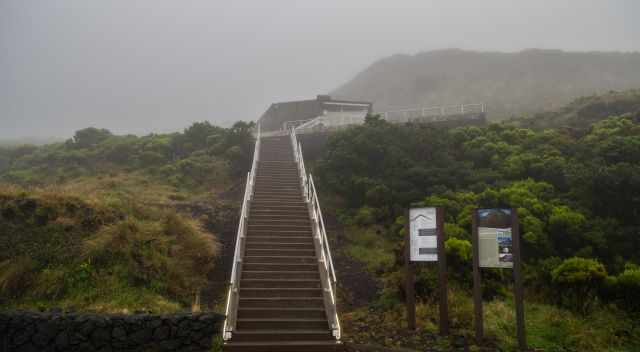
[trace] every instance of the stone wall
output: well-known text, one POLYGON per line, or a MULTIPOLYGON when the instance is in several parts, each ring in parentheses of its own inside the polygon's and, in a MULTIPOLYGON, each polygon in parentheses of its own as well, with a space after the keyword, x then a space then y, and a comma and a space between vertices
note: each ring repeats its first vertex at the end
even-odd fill
POLYGON ((66 313, 58 311, 43 312, 13 311, 11 312, 0 312, 0 352, 11 351, 176 351, 211 351, 214 338, 220 334, 224 316, 210 313, 191 313, 164 315, 138 314, 132 315, 112 315, 81 313, 66 313))

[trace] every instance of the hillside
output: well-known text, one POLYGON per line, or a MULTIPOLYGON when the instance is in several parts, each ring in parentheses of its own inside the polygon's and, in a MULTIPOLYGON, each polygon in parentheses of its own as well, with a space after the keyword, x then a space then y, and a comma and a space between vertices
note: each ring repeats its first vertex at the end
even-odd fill
POLYGON ((640 89, 636 89, 625 91, 612 91, 605 94, 582 97, 577 99, 560 109, 553 111, 538 113, 530 117, 512 119, 508 122, 516 126, 535 129, 554 128, 566 128, 579 131, 584 131, 590 128, 592 124, 604 119, 612 115, 618 115, 627 114, 636 119, 640 119, 640 89))
POLYGON ((486 103, 490 119, 497 120, 558 109, 577 97, 603 93, 612 90, 626 90, 640 87, 640 53, 590 52, 566 52, 558 50, 527 50, 517 53, 479 52, 450 49, 419 53, 415 55, 396 55, 379 60, 358 74, 350 81, 335 90, 332 94, 373 101, 377 111, 416 106, 435 106, 464 103, 486 103))
POLYGON ((239 122, 226 129, 204 122, 194 124, 180 133, 149 135, 145 136, 115 135, 106 129, 90 128, 80 130, 66 142, 40 146, 26 145, 0 148, 0 308, 39 308, 58 307, 111 312, 142 310, 166 312, 188 309, 198 292, 204 309, 215 309, 221 300, 227 273, 225 264, 233 238, 237 212, 236 189, 251 161, 254 143, 249 124, 239 122))
MULTIPOLYGON (((567 106, 543 116, 536 128, 522 128, 529 123, 528 119, 478 126, 445 129, 425 124, 391 124, 376 117, 367 118, 366 124, 332 134, 318 159, 307 163, 311 167, 321 196, 325 216, 333 217, 332 248, 338 267, 338 281, 343 291, 343 317, 346 338, 361 343, 374 342, 387 346, 399 346, 417 349, 434 343, 437 333, 437 271, 434 265, 417 265, 416 284, 419 333, 408 334, 400 322, 404 322, 404 217, 407 206, 438 206, 444 209, 451 324, 455 336, 464 336, 473 343, 471 211, 475 208, 506 207, 517 209, 520 218, 525 278, 527 332, 531 348, 548 351, 636 351, 640 343, 640 307, 636 298, 640 293, 640 216, 640 177, 640 121, 637 116, 640 99, 636 90, 577 99, 567 106)), ((483 273, 483 294, 486 301, 485 324, 488 340, 482 351, 514 351, 515 347, 511 272, 504 270, 488 270, 483 273)))

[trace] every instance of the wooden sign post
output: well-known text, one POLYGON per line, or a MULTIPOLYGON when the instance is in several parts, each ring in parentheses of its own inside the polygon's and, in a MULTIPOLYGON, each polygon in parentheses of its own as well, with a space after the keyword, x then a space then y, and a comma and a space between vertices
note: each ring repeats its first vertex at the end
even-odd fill
POLYGON ((407 325, 409 330, 416 330, 416 318, 415 295, 415 272, 411 258, 410 252, 411 250, 410 242, 411 240, 409 215, 411 211, 407 210, 406 213, 406 220, 405 229, 406 233, 405 256, 405 266, 406 274, 405 291, 406 297, 407 319, 407 325))
POLYGON ((473 278, 474 320, 476 340, 480 342, 483 338, 483 316, 482 305, 481 272, 480 268, 484 267, 493 268, 512 268, 514 277, 514 297, 515 301, 517 334, 519 349, 523 351, 527 350, 524 313, 524 294, 521 267, 521 248, 518 218, 516 209, 475 209, 472 214, 473 269, 473 278))
POLYGON ((524 295, 523 280, 521 268, 521 248, 519 228, 519 219, 516 210, 512 208, 513 249, 514 260, 513 264, 514 286, 514 294, 516 313, 517 337, 520 350, 525 351, 528 349, 526 339, 524 309, 524 295))
POLYGON ((438 260, 439 267, 438 271, 439 283, 439 296, 440 300, 439 305, 439 311, 440 315, 439 320, 439 329, 440 335, 445 336, 449 334, 448 300, 447 275, 446 252, 444 234, 444 212, 442 208, 437 208, 436 211, 437 234, 438 260))
POLYGON ((405 251, 406 284, 405 288, 407 315, 407 325, 410 330, 416 330, 415 303, 415 270, 413 262, 425 261, 429 262, 438 261, 439 299, 439 330, 441 335, 448 335, 449 331, 448 317, 447 276, 446 257, 443 225, 444 221, 444 214, 442 208, 414 208, 406 211, 406 219, 405 230, 407 234, 405 251))
POLYGON ((474 317, 475 337, 477 342, 481 342, 483 339, 483 318, 482 301, 481 278, 481 274, 479 264, 479 255, 478 232, 478 226, 477 211, 472 211, 472 247, 473 255, 472 259, 473 269, 473 290, 474 312, 474 317))

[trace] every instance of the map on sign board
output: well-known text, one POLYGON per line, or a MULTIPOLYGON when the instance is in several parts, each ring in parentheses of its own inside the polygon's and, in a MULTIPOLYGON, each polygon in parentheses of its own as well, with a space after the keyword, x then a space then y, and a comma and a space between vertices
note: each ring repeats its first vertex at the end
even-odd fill
POLYGON ((513 262, 512 234, 511 223, 511 209, 478 209, 478 234, 479 256, 479 263, 480 267, 495 268, 513 268, 513 262))
POLYGON ((437 250, 436 219, 436 208, 413 208, 409 210, 410 252, 410 261, 438 261, 437 250))

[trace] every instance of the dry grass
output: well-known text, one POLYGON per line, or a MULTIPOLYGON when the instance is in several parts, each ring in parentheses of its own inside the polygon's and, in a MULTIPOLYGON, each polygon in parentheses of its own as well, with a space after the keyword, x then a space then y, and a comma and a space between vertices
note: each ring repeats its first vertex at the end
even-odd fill
POLYGON ((33 273, 37 265, 35 261, 28 257, 24 257, 13 258, 0 262, 0 293, 6 297, 16 297, 24 293, 25 289, 25 283, 31 282, 33 278, 33 273))
POLYGON ((199 222, 186 215, 169 210, 170 193, 166 187, 157 185, 138 195, 133 191, 143 185, 137 180, 131 180, 123 186, 111 187, 119 175, 98 180, 85 180, 77 184, 46 188, 25 188, 4 184, 0 185, 0 209, 10 210, 12 219, 0 217, 5 240, 1 242, 9 259, 0 262, 0 291, 2 298, 0 304, 9 307, 66 306, 112 312, 124 310, 149 309, 163 312, 176 310, 189 305, 196 290, 205 286, 220 248, 215 235, 206 231, 199 222), (13 254, 8 250, 17 244, 27 255, 13 254), (45 214, 45 222, 38 220, 45 214))
POLYGON ((129 219, 104 227, 93 237, 85 242, 83 260, 102 266, 121 264, 127 265, 130 278, 135 282, 149 282, 175 296, 187 297, 196 290, 205 286, 208 272, 213 269, 214 259, 219 250, 219 245, 214 235, 205 231, 198 222, 175 213, 171 212, 164 214, 161 221, 143 221, 135 219, 129 219))

